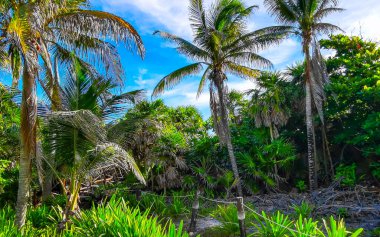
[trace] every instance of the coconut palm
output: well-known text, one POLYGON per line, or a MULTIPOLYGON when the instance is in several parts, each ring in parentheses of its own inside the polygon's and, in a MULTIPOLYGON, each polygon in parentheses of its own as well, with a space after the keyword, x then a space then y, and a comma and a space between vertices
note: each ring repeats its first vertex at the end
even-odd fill
POLYGON ((103 119, 109 118, 111 113, 117 113, 121 111, 120 105, 130 102, 134 102, 140 95, 140 91, 135 91, 117 96, 113 96, 109 91, 116 86, 112 81, 99 78, 92 78, 92 74, 85 68, 81 67, 79 63, 76 63, 74 68, 70 69, 69 77, 66 84, 63 89, 62 98, 63 105, 68 111, 56 112, 47 115, 47 125, 44 131, 46 144, 45 148, 46 160, 51 170, 57 177, 61 184, 65 194, 69 195, 67 199, 66 208, 64 212, 64 223, 70 214, 75 213, 78 209, 78 204, 79 194, 83 181, 88 177, 100 174, 103 169, 109 171, 113 168, 125 171, 132 171, 140 182, 146 183, 137 165, 132 157, 120 146, 107 140, 107 132, 103 123, 103 119), (66 180, 69 180, 70 186, 66 187, 66 180))
POLYGON ((228 124, 228 114, 226 106, 226 98, 228 89, 226 83, 228 73, 234 74, 244 78, 251 79, 259 76, 259 71, 252 68, 258 66, 271 66, 270 61, 257 54, 259 50, 271 44, 278 42, 282 36, 283 30, 276 27, 262 29, 252 32, 248 32, 246 26, 247 17, 251 15, 256 6, 245 7, 240 0, 223 0, 217 1, 208 9, 203 8, 203 0, 190 0, 190 20, 194 35, 193 43, 169 33, 157 31, 156 34, 175 43, 178 51, 196 62, 172 72, 162 79, 155 88, 153 94, 155 96, 174 86, 187 76, 197 74, 203 71, 198 90, 198 96, 201 94, 206 84, 209 83, 210 101, 210 105, 214 123, 215 131, 219 137, 222 144, 227 146, 233 172, 237 183, 238 195, 242 196, 242 189, 240 183, 238 170, 231 140, 231 136, 228 124))
MULTIPOLYGON (((128 23, 119 17, 105 12, 88 10, 88 1, 84 0, 72 1, 38 1, 17 0, 13 1, 0 1, 0 29, 1 33, 0 44, 0 56, 2 65, 12 68, 13 86, 18 86, 18 78, 22 77, 21 135, 22 153, 20 160, 20 169, 18 198, 16 211, 17 215, 16 222, 19 227, 23 226, 25 222, 31 175, 31 161, 36 155, 36 135, 37 113, 36 82, 37 78, 55 107, 59 108, 59 81, 58 73, 61 61, 67 63, 71 52, 82 56, 91 63, 103 64, 107 70, 117 75, 122 75, 120 63, 116 48, 108 42, 124 42, 129 49, 137 48, 138 54, 143 55, 144 51, 141 39, 134 28, 128 23), (38 75, 41 68, 45 69, 47 81, 43 81, 38 75), (50 58, 50 54, 55 55, 54 61, 50 58), (41 60, 43 65, 39 67, 41 60)), ((83 65, 89 65, 84 60, 83 65)))
POLYGON ((302 39, 302 49, 305 56, 305 88, 306 94, 305 98, 306 110, 306 121, 307 133, 308 155, 309 177, 310 190, 316 189, 318 185, 317 180, 317 174, 315 169, 316 151, 315 137, 313 119, 313 103, 317 110, 322 123, 323 121, 323 101, 325 97, 324 90, 324 85, 328 82, 328 78, 326 68, 323 59, 321 55, 317 37, 320 34, 325 34, 330 33, 336 30, 340 30, 340 28, 332 24, 323 22, 323 18, 332 13, 344 10, 337 7, 339 0, 264 0, 269 12, 276 17, 277 21, 286 25, 286 27, 292 27, 294 35, 302 39))
MULTIPOLYGON (((272 73, 270 72, 264 72, 258 79, 258 89, 254 89, 248 92, 249 94, 253 94, 250 105, 249 106, 250 112, 254 118, 256 127, 268 127, 272 143, 279 138, 278 128, 286 124, 290 116, 290 107, 287 102, 285 91, 288 87, 286 87, 286 82, 281 74, 277 72, 272 73)), ((278 176, 278 167, 276 159, 274 157, 274 173, 277 178, 278 176)), ((279 179, 276 179, 277 187, 279 186, 279 179)))
POLYGON ((254 117, 255 125, 259 128, 264 126, 269 128, 270 132, 271 140, 272 141, 279 138, 278 128, 286 124, 290 116, 290 108, 288 107, 287 100, 285 92, 286 88, 286 82, 281 74, 277 72, 273 73, 269 72, 264 72, 258 79, 258 89, 254 89, 248 92, 248 94, 252 94, 252 97, 250 105, 250 111, 254 117))

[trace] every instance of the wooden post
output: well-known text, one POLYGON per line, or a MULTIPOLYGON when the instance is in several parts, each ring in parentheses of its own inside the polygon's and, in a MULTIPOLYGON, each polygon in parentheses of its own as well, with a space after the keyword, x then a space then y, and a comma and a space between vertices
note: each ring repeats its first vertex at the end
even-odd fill
POLYGON ((245 214, 243 201, 243 197, 237 197, 237 206, 238 216, 240 232, 240 237, 246 237, 245 219, 245 214))
POLYGON ((192 235, 196 230, 196 219, 198 214, 199 208, 199 199, 200 191, 198 188, 195 194, 193 203, 192 208, 192 213, 191 220, 189 228, 190 235, 192 235))

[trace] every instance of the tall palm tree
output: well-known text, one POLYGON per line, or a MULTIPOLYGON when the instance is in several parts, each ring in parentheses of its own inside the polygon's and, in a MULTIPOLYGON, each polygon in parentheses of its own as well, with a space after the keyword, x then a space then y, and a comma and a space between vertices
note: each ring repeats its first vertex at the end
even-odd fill
MULTIPOLYGON (((38 80, 55 107, 60 108, 58 80, 57 73, 60 69, 60 63, 68 61, 72 52, 83 57, 90 63, 98 63, 103 64, 107 70, 117 75, 122 75, 121 64, 115 47, 108 42, 124 42, 128 49, 136 49, 140 55, 144 55, 144 48, 141 39, 136 31, 129 23, 118 17, 109 13, 98 11, 88 10, 88 0, 68 1, 53 1, 16 0, 12 1, 0 1, 0 56, 11 68, 13 80, 13 86, 17 86, 21 74, 22 80, 21 133, 22 153, 20 160, 20 168, 18 198, 16 210, 16 222, 19 227, 23 226, 25 222, 31 175, 31 161, 36 155, 37 102, 36 95, 36 80, 38 80), (45 68, 47 81, 41 80, 39 72, 41 68, 45 68), (50 54, 55 55, 55 61, 51 60, 50 54), (42 61, 43 65, 38 64, 42 61)), ((84 65, 88 65, 87 61, 82 61, 84 65)))
POLYGON ((159 31, 155 33, 175 43, 178 51, 196 62, 172 72, 162 79, 154 89, 153 96, 163 93, 165 89, 171 88, 177 84, 187 76, 197 74, 203 71, 203 75, 200 82, 198 90, 198 96, 201 94, 207 82, 209 83, 210 103, 214 124, 215 130, 220 139, 221 143, 227 146, 229 156, 233 172, 237 183, 238 195, 243 196, 237 165, 231 140, 231 136, 228 123, 228 114, 226 106, 226 98, 228 89, 226 83, 228 73, 234 74, 244 78, 251 79, 259 76, 259 71, 251 68, 258 66, 271 66, 270 61, 257 54, 258 51, 268 45, 278 42, 284 32, 276 27, 266 28, 252 32, 248 32, 246 28, 246 18, 252 14, 256 6, 245 7, 243 3, 239 0, 223 0, 217 1, 208 9, 203 8, 203 0, 190 0, 190 16, 191 26, 194 33, 193 43, 171 34, 159 31))
POLYGON ((305 98, 308 153, 309 181, 310 189, 315 190, 318 186, 316 169, 315 165, 316 159, 316 148, 314 127, 313 120, 313 103, 317 110, 320 118, 323 123, 323 101, 325 97, 324 90, 324 86, 328 81, 328 77, 325 65, 321 55, 317 37, 320 34, 325 34, 330 33, 336 30, 340 30, 340 28, 332 24, 323 22, 323 18, 332 13, 344 10, 337 7, 339 0, 264 0, 269 12, 276 17, 276 20, 286 25, 286 27, 292 27, 294 35, 302 39, 302 49, 305 56, 305 90, 306 94, 305 98))

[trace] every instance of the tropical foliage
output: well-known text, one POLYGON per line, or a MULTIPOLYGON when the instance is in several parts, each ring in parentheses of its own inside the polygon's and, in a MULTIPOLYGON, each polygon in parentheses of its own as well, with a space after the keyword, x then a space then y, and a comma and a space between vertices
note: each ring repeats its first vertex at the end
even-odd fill
POLYGON ((329 80, 325 64, 321 54, 317 36, 320 34, 332 33, 334 31, 341 29, 333 24, 322 22, 325 17, 335 12, 343 11, 342 8, 337 7, 339 1, 333 0, 310 0, 296 1, 292 0, 288 1, 282 0, 265 0, 264 2, 267 6, 270 13, 275 16, 278 22, 285 24, 282 28, 286 29, 290 26, 292 34, 302 39, 302 47, 305 58, 304 83, 305 87, 305 95, 307 135, 308 157, 309 179, 309 186, 311 190, 317 188, 318 182, 316 168, 316 156, 317 156, 313 116, 313 106, 317 111, 321 122, 324 123, 323 106, 323 102, 326 97, 324 90, 324 86, 329 80))
POLYGON ((336 192, 353 194, 360 205, 360 214, 375 209, 364 207, 361 199, 368 195, 377 194, 380 176, 380 48, 378 44, 357 36, 331 35, 327 38, 319 38, 340 28, 324 21, 326 16, 342 11, 336 0, 264 0, 267 10, 281 25, 255 30, 248 26, 257 6, 247 6, 240 0, 218 0, 207 6, 203 0, 189 0, 189 18, 194 35, 190 41, 158 30, 154 34, 174 44, 178 52, 188 58, 188 64, 162 78, 153 90, 152 98, 147 98, 145 90, 125 91, 125 76, 119 53, 119 43, 143 59, 145 50, 141 37, 130 23, 113 14, 93 9, 89 0, 48 1, 15 0, 0 2, 0 67, 10 73, 7 85, 0 84, 0 236, 139 236, 186 237, 187 219, 201 219, 214 226, 204 234, 231 236, 247 231, 248 236, 301 236, 330 237, 359 236, 364 229, 349 230, 352 209, 343 203, 328 206, 329 214, 321 216, 320 190, 314 191, 318 185, 324 186, 333 200, 336 192), (198 98, 208 86, 210 99, 211 118, 205 118, 195 106, 170 107, 157 97, 187 78, 195 79, 199 76, 198 98), (274 72, 270 60, 261 56, 262 50, 282 42, 286 37, 299 38, 305 60, 274 72), (243 91, 227 89, 230 78, 252 80, 256 85, 243 91), (290 192, 285 208, 281 207, 281 197, 287 196, 290 192), (329 51, 328 57, 322 57, 322 49, 329 51), (256 206, 258 200, 266 203, 265 207, 256 206), (236 201, 244 197, 244 205, 236 201), (365 193, 365 186, 372 187, 365 193))
POLYGON ((234 174, 237 185, 237 189, 239 196, 243 196, 238 169, 231 139, 231 133, 228 125, 227 96, 228 88, 226 84, 228 73, 237 75, 244 78, 249 79, 257 77, 260 74, 256 67, 266 67, 271 66, 271 62, 258 54, 259 50, 280 41, 282 32, 277 27, 273 27, 262 29, 252 32, 248 32, 245 26, 248 18, 258 6, 252 6, 246 7, 240 0, 226 0, 218 1, 208 9, 204 8, 204 4, 203 0, 192 0, 190 3, 190 13, 189 18, 191 22, 191 26, 194 34, 192 43, 169 33, 157 31, 155 33, 177 45, 177 50, 194 61, 196 63, 188 65, 173 72, 162 79, 157 85, 154 90, 153 95, 157 95, 174 86, 187 76, 198 74, 203 71, 203 75, 199 84, 198 92, 198 96, 202 93, 205 86, 209 84, 210 100, 210 106, 213 119, 214 129, 220 140, 227 147, 231 164, 231 168, 234 174))

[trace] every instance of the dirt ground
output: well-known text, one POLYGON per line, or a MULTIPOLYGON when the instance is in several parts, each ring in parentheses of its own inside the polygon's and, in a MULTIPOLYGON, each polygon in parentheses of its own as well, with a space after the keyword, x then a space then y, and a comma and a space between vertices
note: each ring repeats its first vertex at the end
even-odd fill
MULTIPOLYGON (((361 227, 365 229, 365 236, 372 236, 368 234, 376 228, 380 226, 380 189, 376 187, 371 187, 357 186, 354 188, 348 188, 344 189, 336 186, 332 186, 328 188, 323 188, 311 193, 279 193, 263 195, 258 195, 245 198, 243 202, 253 204, 259 212, 264 211, 268 213, 274 212, 278 210, 286 214, 290 214, 294 212, 292 208, 293 205, 300 205, 304 201, 314 206, 313 217, 316 218, 343 215, 346 223, 349 229, 355 229, 361 227)), ((197 219, 197 233, 203 233, 208 229, 221 224, 220 222, 209 217, 197 219)))

